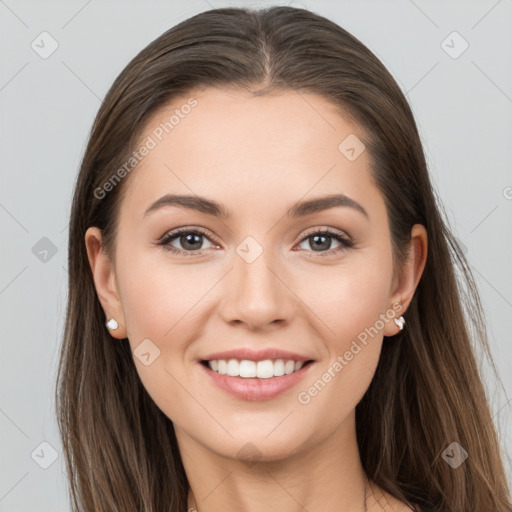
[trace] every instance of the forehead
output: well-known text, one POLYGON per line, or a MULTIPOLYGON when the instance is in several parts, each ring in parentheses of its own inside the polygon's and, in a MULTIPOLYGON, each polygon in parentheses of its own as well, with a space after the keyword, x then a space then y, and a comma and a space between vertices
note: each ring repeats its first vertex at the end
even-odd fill
POLYGON ((239 89, 207 88, 174 98, 172 102, 154 113, 146 122, 138 144, 145 143, 150 148, 130 176, 124 200, 125 207, 141 217, 149 203, 166 193, 196 194, 217 199, 224 203, 238 205, 237 214, 254 214, 254 206, 259 210, 274 207, 277 202, 287 205, 304 197, 340 192, 364 203, 379 201, 379 195, 369 172, 370 157, 364 149, 356 159, 347 158, 345 141, 355 142, 357 151, 361 151, 360 140, 364 137, 360 128, 342 116, 338 107, 319 95, 289 90, 258 96, 239 89))

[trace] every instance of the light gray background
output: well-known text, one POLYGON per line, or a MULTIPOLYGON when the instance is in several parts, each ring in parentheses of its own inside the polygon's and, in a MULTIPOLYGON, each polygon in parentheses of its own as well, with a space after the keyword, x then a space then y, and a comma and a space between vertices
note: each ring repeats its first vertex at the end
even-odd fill
MULTIPOLYGON (((130 2, 93 0, 59 2, 0 0, 2 71, 0 82, 2 164, 1 168, 0 213, 2 260, 0 271, 1 352, 0 397, 0 511, 69 511, 64 461, 55 419, 53 389, 66 304, 67 276, 67 229, 72 189, 92 122, 110 84, 133 56, 168 28, 200 11, 232 5, 259 7, 277 2, 222 2, 213 0, 130 2), (45 60, 30 47, 45 30, 58 42, 58 49, 45 60), (37 253, 45 236, 55 245, 56 254, 37 253), (52 449, 41 442, 49 443, 58 457, 46 470, 40 466, 52 462, 52 449)), ((333 20, 360 39, 383 61, 406 93, 416 117, 428 157, 432 178, 442 199, 455 234, 463 244, 478 283, 486 313, 493 354, 503 382, 495 382, 487 364, 482 365, 510 476, 512 438, 510 417, 512 390, 512 278, 510 268, 512 257, 511 225, 512 215, 512 0, 452 1, 399 0, 393 1, 323 1, 290 2, 295 6, 308 8, 333 20), (457 58, 450 57, 441 44, 455 30, 469 43, 468 49, 457 58)), ((453 53, 461 49, 461 41, 447 39, 453 53)))

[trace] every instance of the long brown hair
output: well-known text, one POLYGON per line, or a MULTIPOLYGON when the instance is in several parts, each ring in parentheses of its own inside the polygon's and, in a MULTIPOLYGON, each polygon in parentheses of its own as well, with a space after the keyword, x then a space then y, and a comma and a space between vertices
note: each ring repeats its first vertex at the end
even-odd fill
POLYGON ((476 344, 491 361, 480 299, 467 261, 450 231, 430 179, 415 120, 406 99, 390 73, 366 46, 332 21, 304 9, 278 6, 259 10, 239 8, 213 9, 189 18, 161 35, 132 59, 111 86, 95 119, 76 183, 69 228, 69 297, 55 397, 70 486, 73 511, 183 512, 187 505, 188 483, 176 441, 172 421, 161 412, 140 382, 127 339, 113 342, 104 324, 105 318, 95 288, 83 238, 90 225, 102 229, 103 251, 113 256, 119 209, 128 175, 103 197, 96 193, 129 158, 150 115, 177 96, 207 86, 238 86, 259 94, 284 89, 320 94, 338 106, 342 115, 357 123, 364 134, 364 143, 371 158, 371 172, 387 206, 395 268, 404 263, 412 226, 418 222, 427 228, 429 250, 424 272, 405 316, 407 328, 384 343, 375 376, 356 410, 357 436, 363 466, 370 480, 404 502, 449 512, 504 512, 512 509, 497 435, 471 343, 476 344), (455 470, 440 455, 453 442, 460 444, 470 457, 455 470))

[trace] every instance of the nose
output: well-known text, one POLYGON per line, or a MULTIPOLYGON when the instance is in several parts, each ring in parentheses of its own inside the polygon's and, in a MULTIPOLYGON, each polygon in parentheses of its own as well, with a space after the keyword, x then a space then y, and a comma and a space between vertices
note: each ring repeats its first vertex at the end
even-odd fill
POLYGON ((288 283, 281 266, 275 260, 271 260, 270 255, 265 250, 257 259, 249 263, 236 253, 234 259, 234 265, 225 280, 225 299, 222 304, 221 313, 224 320, 231 324, 244 324, 253 330, 259 330, 273 326, 277 326, 289 323, 295 310, 294 305, 297 301, 293 291, 288 283))

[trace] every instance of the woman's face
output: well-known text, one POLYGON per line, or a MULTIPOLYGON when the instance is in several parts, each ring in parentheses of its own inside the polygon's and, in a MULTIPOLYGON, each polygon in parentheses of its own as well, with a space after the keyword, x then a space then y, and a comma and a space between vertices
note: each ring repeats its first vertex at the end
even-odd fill
POLYGON ((128 336, 138 374, 153 401, 173 421, 180 442, 193 442, 220 455, 235 458, 277 459, 318 444, 336 432, 345 434, 351 428, 355 407, 369 386, 378 362, 383 339, 400 331, 391 319, 403 314, 421 272, 393 280, 391 243, 385 204, 369 173, 370 157, 362 145, 360 129, 342 118, 334 106, 320 96, 290 91, 257 97, 235 89, 209 89, 179 98, 148 120, 142 139, 150 149, 128 178, 121 208, 114 265, 100 252, 93 256, 93 240, 98 231, 91 227, 86 237, 98 292, 108 318, 115 317, 120 325, 116 337, 128 336), (258 377, 228 376, 207 368, 207 360, 243 361, 242 365, 211 362, 214 369, 258 377), (297 372, 278 376, 298 366, 287 361, 312 361, 297 372), (166 196, 188 196, 182 200, 157 201, 166 196), (309 202, 327 197, 340 196, 335 202, 309 202), (163 239, 178 229, 185 230, 180 235, 163 239))

